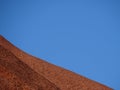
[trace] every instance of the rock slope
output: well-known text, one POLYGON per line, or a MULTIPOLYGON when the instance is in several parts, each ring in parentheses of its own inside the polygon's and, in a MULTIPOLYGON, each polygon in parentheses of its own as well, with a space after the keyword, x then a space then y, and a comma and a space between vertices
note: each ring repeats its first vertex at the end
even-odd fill
POLYGON ((16 47, 4 38, 5 37, 0 36, 0 90, 112 90, 112 89, 104 85, 89 79, 85 77, 80 75, 73 72, 60 67, 49 63, 41 59, 40 59, 28 54, 16 47))

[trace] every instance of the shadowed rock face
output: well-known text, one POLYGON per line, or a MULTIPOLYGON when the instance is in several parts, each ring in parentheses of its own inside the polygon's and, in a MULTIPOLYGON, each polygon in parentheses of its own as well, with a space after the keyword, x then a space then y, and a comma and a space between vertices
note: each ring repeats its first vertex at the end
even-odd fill
POLYGON ((0 73, 1 71, 0 76, 0 90, 4 90, 5 87, 6 89, 7 90, 15 90, 13 89, 20 90, 24 90, 22 89, 29 90, 61 90, 59 89, 55 86, 55 85, 45 78, 33 70, 26 64, 24 63, 15 56, 9 51, 1 46, 0 47, 0 73))
POLYGON ((106 86, 89 79, 70 71, 54 65, 49 63, 45 61, 32 56, 22 51, 13 45, 4 38, 1 35, 0 38, 0 90, 112 90, 112 89, 106 86))

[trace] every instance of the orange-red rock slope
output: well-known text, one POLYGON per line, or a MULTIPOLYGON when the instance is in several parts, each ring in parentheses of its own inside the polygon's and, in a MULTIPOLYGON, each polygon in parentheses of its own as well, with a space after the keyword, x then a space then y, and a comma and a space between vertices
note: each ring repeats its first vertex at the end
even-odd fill
POLYGON ((0 86, 1 90, 112 90, 112 89, 104 85, 89 79, 75 73, 65 69, 49 63, 43 60, 30 55, 24 52, 18 48, 13 45, 3 37, 1 35, 0 38, 0 86), (7 89, 4 89, 5 88, 7 89), (17 88, 19 89, 16 89, 17 88))

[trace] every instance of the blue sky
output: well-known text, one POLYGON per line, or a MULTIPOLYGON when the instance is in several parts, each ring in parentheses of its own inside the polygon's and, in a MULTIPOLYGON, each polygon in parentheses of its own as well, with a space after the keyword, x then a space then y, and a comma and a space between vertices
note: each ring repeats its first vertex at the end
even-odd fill
POLYGON ((5 37, 15 45, 28 53, 43 59, 47 61, 75 72, 85 76, 89 78, 104 84, 113 88, 116 90, 120 90, 120 33, 120 0, 0 0, 0 34, 5 37))

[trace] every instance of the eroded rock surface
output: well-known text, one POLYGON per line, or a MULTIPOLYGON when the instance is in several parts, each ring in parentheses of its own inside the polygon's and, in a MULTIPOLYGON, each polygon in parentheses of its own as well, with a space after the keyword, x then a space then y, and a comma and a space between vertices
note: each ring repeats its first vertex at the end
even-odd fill
POLYGON ((94 81, 82 76, 70 71, 65 69, 49 63, 43 60, 30 55, 24 52, 18 48, 13 45, 3 37, 1 35, 0 38, 0 88, 1 88, 0 90, 112 90, 112 89, 104 85, 94 81), (19 86, 19 89, 15 89, 18 88, 19 86), (4 89, 5 88, 7 89, 4 89))

